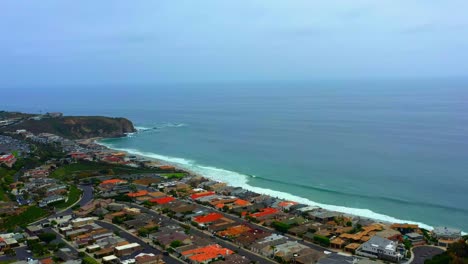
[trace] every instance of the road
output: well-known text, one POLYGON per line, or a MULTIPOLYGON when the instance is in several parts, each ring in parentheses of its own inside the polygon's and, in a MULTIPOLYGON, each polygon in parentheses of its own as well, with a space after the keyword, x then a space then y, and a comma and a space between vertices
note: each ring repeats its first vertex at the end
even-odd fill
POLYGON ((413 255, 411 264, 424 264, 425 260, 431 259, 436 255, 440 254, 444 252, 444 250, 438 247, 432 246, 417 246, 419 247, 415 247, 411 250, 413 255))
MULTIPOLYGON (((152 253, 156 255, 162 255, 163 253, 159 250, 149 245, 144 241, 140 238, 135 236, 134 235, 129 233, 125 230, 113 224, 106 222, 97 220, 96 223, 103 227, 113 231, 118 232, 121 237, 132 243, 138 243, 144 248, 143 251, 138 251, 138 254, 143 252, 146 253, 152 253)), ((171 264, 176 264, 185 263, 169 256, 167 256, 163 255, 163 259, 166 263, 171 264)), ((134 257, 135 254, 127 257, 127 258, 134 257)))
MULTIPOLYGON (((81 198, 76 204, 83 206, 85 205, 92 200, 93 200, 94 196, 93 191, 93 187, 89 185, 79 185, 79 188, 84 191, 83 192, 81 198)), ((71 214, 72 213, 72 209, 70 208, 74 206, 73 204, 72 206, 57 212, 54 214, 45 218, 32 223, 41 224, 45 223, 49 221, 49 218, 54 218, 62 216, 71 214)))
MULTIPOLYGON (((79 188, 83 191, 81 199, 79 200, 77 204, 81 206, 83 206, 85 205, 92 200, 93 200, 94 196, 93 191, 93 187, 89 185, 79 185, 79 188)), ((65 210, 59 212, 55 215, 58 216, 67 215, 72 213, 72 211, 71 207, 70 207, 65 210)))
MULTIPOLYGON (((238 254, 246 257, 253 261, 260 263, 278 263, 274 261, 253 252, 249 251, 230 242, 222 239, 218 237, 214 237, 209 233, 207 231, 205 232, 195 228, 191 228, 190 231, 191 234, 195 235, 208 240, 212 240, 213 242, 231 250, 238 252, 238 254)), ((183 223, 176 220, 160 214, 156 212, 145 207, 130 203, 131 206, 139 208, 143 212, 150 214, 156 218, 160 218, 164 222, 170 222, 176 224, 183 223)), ((187 222, 182 224, 187 225, 187 222)))

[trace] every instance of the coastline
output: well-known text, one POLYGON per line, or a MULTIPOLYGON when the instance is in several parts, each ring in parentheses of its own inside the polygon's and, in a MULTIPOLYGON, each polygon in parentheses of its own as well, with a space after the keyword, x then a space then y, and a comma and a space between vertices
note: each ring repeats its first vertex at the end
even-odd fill
MULTIPOLYGON (((330 211, 340 212, 345 215, 357 217, 364 219, 368 219, 387 224, 392 223, 401 223, 416 224, 427 230, 434 230, 433 226, 420 222, 400 219, 387 215, 375 212, 369 209, 345 207, 343 206, 320 203, 298 196, 285 192, 277 191, 266 188, 249 185, 248 182, 249 175, 246 175, 224 169, 197 164, 193 161, 188 160, 181 158, 165 156, 150 152, 144 152, 134 149, 117 148, 100 141, 106 138, 97 138, 93 142, 110 150, 120 151, 146 159, 148 159, 162 165, 170 165, 187 172, 192 175, 202 177, 224 183, 233 187, 239 187, 256 193, 270 196, 311 206, 315 206, 330 211)), ((127 136, 133 136, 134 132, 127 136)), ((466 234, 466 232, 461 233, 466 234)))

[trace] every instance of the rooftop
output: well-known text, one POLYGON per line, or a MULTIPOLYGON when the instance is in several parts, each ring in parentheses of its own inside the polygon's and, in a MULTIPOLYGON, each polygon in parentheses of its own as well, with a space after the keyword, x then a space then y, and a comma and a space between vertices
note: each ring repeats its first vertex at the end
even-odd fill
POLYGON ((222 214, 216 213, 212 213, 202 216, 198 216, 194 218, 194 221, 198 223, 206 223, 213 222, 222 218, 223 216, 222 214))

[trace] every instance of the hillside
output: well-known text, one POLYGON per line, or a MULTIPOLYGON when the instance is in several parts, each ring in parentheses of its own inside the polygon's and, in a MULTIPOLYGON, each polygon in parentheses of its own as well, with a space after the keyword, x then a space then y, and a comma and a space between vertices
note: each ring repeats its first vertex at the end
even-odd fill
POLYGON ((99 116, 63 116, 65 117, 47 118, 43 118, 39 120, 28 119, 26 118, 15 124, 0 128, 0 131, 15 131, 19 129, 25 129, 35 134, 42 133, 50 133, 71 139, 80 139, 98 137, 118 137, 123 136, 127 133, 135 132, 136 131, 131 121, 125 118, 115 118, 99 116))

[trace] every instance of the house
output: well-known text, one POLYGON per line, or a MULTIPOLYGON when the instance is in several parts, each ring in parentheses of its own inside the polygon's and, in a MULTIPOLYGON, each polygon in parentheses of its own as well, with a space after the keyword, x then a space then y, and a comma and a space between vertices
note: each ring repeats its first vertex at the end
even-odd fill
POLYGON ((190 197, 192 200, 196 200, 203 197, 215 195, 216 193, 213 191, 205 191, 207 192, 202 192, 196 193, 191 195, 190 197))
POLYGON ((255 252, 267 257, 271 257, 273 256, 275 252, 274 250, 277 245, 283 244, 287 242, 288 238, 282 235, 275 234, 271 234, 271 235, 259 240, 251 245, 251 251, 255 252))
POLYGON ((210 213, 206 215, 198 216, 194 217, 193 220, 194 221, 199 224, 204 224, 211 223, 220 219, 223 218, 223 215, 219 213, 210 213))
POLYGON ((435 227, 433 231, 432 232, 434 236, 438 239, 438 245, 443 247, 447 247, 451 244, 461 239, 461 231, 457 229, 446 227, 435 227))
POLYGON ((47 205, 57 202, 64 201, 67 199, 63 196, 59 195, 53 195, 48 197, 47 197, 43 199, 39 203, 39 207, 44 207, 49 206, 47 205))
POLYGON ((138 264, 164 264, 165 262, 163 260, 161 255, 156 255, 152 253, 141 253, 135 256, 135 263, 138 264))
POLYGON ((347 244, 346 241, 338 237, 330 241, 330 247, 336 249, 343 249, 346 244, 347 244))
POLYGON ((355 254, 355 251, 362 245, 358 243, 351 243, 347 245, 346 245, 344 249, 346 253, 347 252, 348 252, 352 254, 355 254))
POLYGON ((14 165, 16 161, 16 157, 12 154, 7 154, 5 155, 1 155, 0 158, 0 164, 3 164, 10 168, 14 165))
POLYGON ((410 242, 411 242, 413 246, 420 245, 426 244, 425 243, 424 236, 421 234, 414 232, 412 233, 408 233, 405 235, 410 242))
POLYGON ((214 245, 210 245, 203 247, 185 251, 180 254, 185 258, 193 262, 194 263, 208 263, 217 259, 230 255, 234 253, 231 249, 224 248, 217 244, 212 244, 214 245))
POLYGON ((49 171, 44 169, 38 168, 30 170, 29 170, 24 173, 24 177, 42 178, 45 178, 49 176, 49 171))
POLYGON ((279 201, 281 202, 277 203, 276 207, 281 208, 283 210, 290 210, 291 207, 298 204, 297 202, 289 201, 279 201))
POLYGON ((94 223, 95 218, 91 217, 88 217, 84 218, 78 218, 71 220, 71 224, 74 228, 94 223))
POLYGON ((337 217, 341 216, 341 214, 340 213, 326 210, 320 208, 309 212, 308 213, 309 218, 317 222, 324 224, 330 221, 332 221, 337 217))
POLYGON ((190 236, 189 236, 182 232, 176 232, 168 234, 162 234, 158 232, 159 236, 155 236, 156 240, 159 244, 165 246, 163 247, 168 247, 174 241, 179 241, 183 244, 190 244, 191 242, 190 236))
POLYGON ((377 232, 374 234, 380 237, 395 241, 403 241, 403 237, 399 230, 398 231, 394 229, 386 229, 377 232))
POLYGON ((232 238, 236 237, 246 232, 251 230, 251 228, 245 225, 237 225, 226 229, 227 230, 217 232, 217 235, 221 237, 232 238))
POLYGON ((132 198, 140 197, 145 196, 149 193, 148 192, 147 190, 140 190, 136 192, 129 193, 126 195, 132 198))
POLYGON ((252 244, 259 240, 271 235, 272 233, 258 229, 252 229, 246 232, 245 232, 240 236, 239 236, 233 240, 234 243, 245 248, 250 248, 252 244))
POLYGON ((259 212, 251 214, 249 216, 254 218, 258 220, 262 220, 267 219, 272 217, 280 211, 278 209, 269 207, 270 208, 265 208, 263 209, 259 212))
POLYGON ((129 255, 137 251, 142 249, 142 247, 137 243, 132 243, 124 245, 115 247, 114 250, 114 254, 119 257, 129 255))
POLYGON ((236 254, 232 254, 227 256, 226 257, 225 255, 224 260, 222 260, 214 262, 214 264, 248 264, 253 262, 249 259, 247 257, 236 254))
POLYGON ((120 263, 120 259, 117 256, 113 255, 108 255, 110 256, 106 256, 102 258, 102 263, 107 264, 109 264, 120 263))
POLYGON ((405 234, 413 232, 419 229, 419 227, 417 224, 397 223, 396 223, 389 226, 393 229, 398 230, 401 234, 405 235, 405 234))
POLYGON ((305 249, 310 248, 306 246, 297 242, 298 241, 288 241, 288 242, 275 246, 274 252, 274 256, 288 262, 297 254, 302 250, 305 249))
POLYGON ((116 203, 110 203, 109 205, 108 203, 107 209, 111 211, 120 211, 124 209, 125 207, 125 205, 124 204, 116 203))
POLYGON ((99 185, 104 188, 111 187, 116 186, 114 185, 126 184, 127 182, 126 180, 118 179, 108 179, 110 180, 105 180, 100 183, 99 185))
POLYGON ((66 247, 58 249, 55 253, 55 257, 56 256, 62 260, 65 261, 77 259, 78 256, 70 248, 66 247))
POLYGON ((155 203, 159 205, 161 205, 169 203, 175 200, 175 198, 170 196, 166 196, 168 197, 156 198, 149 200, 151 203, 155 203))
POLYGON ((392 261, 394 262, 398 262, 403 259, 404 255, 399 252, 398 247, 398 243, 378 236, 373 236, 370 240, 364 243, 356 250, 356 254, 362 256, 370 258, 378 258, 384 260, 392 261))

